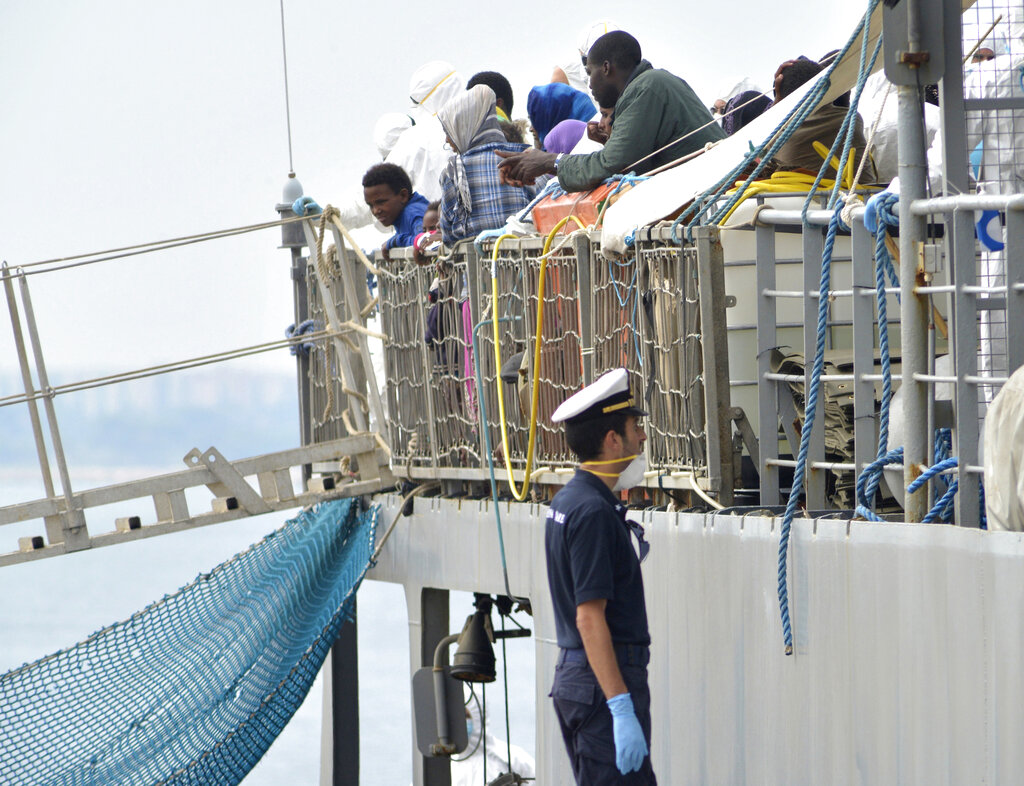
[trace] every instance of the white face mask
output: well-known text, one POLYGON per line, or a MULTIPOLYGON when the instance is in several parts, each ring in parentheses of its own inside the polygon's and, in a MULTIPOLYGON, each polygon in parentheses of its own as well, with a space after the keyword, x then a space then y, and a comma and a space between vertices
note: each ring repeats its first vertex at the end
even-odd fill
POLYGON ((640 453, 631 462, 619 475, 612 491, 617 491, 626 490, 638 485, 643 481, 647 466, 646 458, 645 454, 640 453))

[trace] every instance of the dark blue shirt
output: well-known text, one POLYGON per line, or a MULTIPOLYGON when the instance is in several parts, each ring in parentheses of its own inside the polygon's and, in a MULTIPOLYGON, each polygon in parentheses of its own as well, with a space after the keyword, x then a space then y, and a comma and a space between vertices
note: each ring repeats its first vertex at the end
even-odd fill
POLYGON ((640 565, 625 518, 626 508, 612 493, 600 478, 583 470, 577 470, 575 475, 553 498, 547 516, 545 536, 548 581, 554 607, 557 641, 560 647, 572 649, 583 647, 576 623, 576 606, 591 600, 607 599, 606 618, 613 642, 646 645, 650 642, 640 565))
POLYGON ((417 192, 413 192, 412 196, 405 206, 393 225, 395 232, 386 242, 388 248, 394 248, 412 246, 416 236, 423 231, 423 217, 429 204, 428 200, 417 192))

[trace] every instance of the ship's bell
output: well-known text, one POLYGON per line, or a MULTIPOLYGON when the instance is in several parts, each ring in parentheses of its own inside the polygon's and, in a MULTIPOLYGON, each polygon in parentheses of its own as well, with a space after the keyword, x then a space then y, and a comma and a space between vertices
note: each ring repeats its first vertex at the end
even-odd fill
POLYGON ((458 640, 458 647, 453 659, 453 665, 450 672, 452 677, 468 682, 486 683, 495 681, 496 676, 495 665, 495 656, 492 645, 494 638, 489 612, 479 610, 468 617, 458 640))

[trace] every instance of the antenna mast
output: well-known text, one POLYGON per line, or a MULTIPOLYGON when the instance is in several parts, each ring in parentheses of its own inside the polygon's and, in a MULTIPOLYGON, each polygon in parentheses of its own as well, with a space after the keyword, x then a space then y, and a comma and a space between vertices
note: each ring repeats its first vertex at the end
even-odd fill
POLYGON ((290 103, 288 81, 288 74, 285 33, 284 0, 280 0, 282 41, 282 48, 285 94, 287 131, 288 139, 289 177, 295 177, 293 162, 292 149, 292 142, 290 118, 290 103))

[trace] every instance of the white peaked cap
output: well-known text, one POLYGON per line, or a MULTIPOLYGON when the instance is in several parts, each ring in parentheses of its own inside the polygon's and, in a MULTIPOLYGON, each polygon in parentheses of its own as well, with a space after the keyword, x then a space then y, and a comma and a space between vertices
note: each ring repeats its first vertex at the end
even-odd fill
POLYGON ((607 372, 590 385, 581 389, 563 402, 551 416, 551 420, 556 423, 568 420, 584 420, 615 412, 645 416, 646 412, 638 407, 630 388, 628 371, 624 368, 618 368, 607 372))

